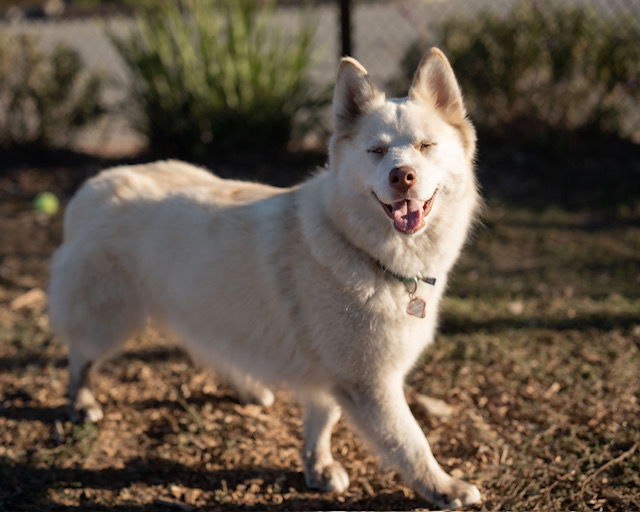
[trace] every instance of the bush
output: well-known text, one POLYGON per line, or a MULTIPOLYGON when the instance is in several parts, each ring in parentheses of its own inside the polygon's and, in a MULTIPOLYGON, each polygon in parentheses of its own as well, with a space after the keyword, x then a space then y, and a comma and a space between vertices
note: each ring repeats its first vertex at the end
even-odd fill
POLYGON ((63 146, 68 144, 79 129, 96 120, 104 112, 101 102, 102 81, 96 75, 90 75, 84 70, 80 57, 76 51, 64 45, 57 45, 50 54, 46 54, 40 49, 37 39, 28 35, 9 36, 1 35, 0 40, 0 146, 6 149, 21 146, 63 146))
POLYGON ((312 88, 308 76, 312 34, 310 28, 303 28, 294 34, 281 34, 272 26, 274 3, 255 0, 164 0, 160 2, 144 2, 137 12, 135 30, 130 38, 122 39, 112 35, 112 39, 131 72, 134 80, 134 99, 143 115, 136 125, 147 135, 152 150, 202 160, 210 152, 229 151, 279 150, 285 148, 297 124, 297 114, 308 112, 321 101, 311 93, 312 88))
MULTIPOLYGON (((440 43, 454 66, 473 118, 479 127, 495 135, 533 139, 547 139, 556 132, 580 131, 601 133, 610 132, 626 137, 640 127, 632 125, 633 119, 630 112, 637 116, 637 101, 640 97, 640 29, 622 18, 604 17, 587 7, 542 1, 522 1, 506 16, 486 12, 472 19, 451 19, 445 22, 439 34, 440 43)), ((409 48, 404 63, 407 77, 420 57, 415 48, 424 49, 425 43, 409 48)))

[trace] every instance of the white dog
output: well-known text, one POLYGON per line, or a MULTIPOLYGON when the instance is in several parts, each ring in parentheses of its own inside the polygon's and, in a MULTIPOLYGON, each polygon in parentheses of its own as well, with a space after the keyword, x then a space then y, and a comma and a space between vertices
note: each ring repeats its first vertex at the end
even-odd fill
POLYGON ((383 460, 392 465, 425 499, 440 507, 458 507, 480 501, 478 488, 448 475, 438 464, 423 433, 409 410, 403 391, 403 378, 435 334, 439 302, 450 270, 458 256, 479 203, 473 168, 475 139, 453 71, 442 52, 432 48, 421 61, 406 99, 388 99, 369 81, 365 68, 349 57, 340 63, 333 105, 335 132, 331 140, 328 166, 303 184, 287 189, 223 179, 184 163, 169 161, 107 170, 88 181, 71 201, 66 212, 64 242, 54 256, 50 289, 50 313, 55 332, 69 344, 70 396, 74 410, 89 420, 98 421, 103 414, 89 388, 89 373, 96 362, 119 346, 151 318, 172 332, 197 361, 211 365, 231 381, 244 397, 268 405, 274 398, 267 386, 288 386, 304 405, 304 471, 309 487, 338 492, 348 487, 348 475, 330 453, 331 430, 343 411, 383 460))

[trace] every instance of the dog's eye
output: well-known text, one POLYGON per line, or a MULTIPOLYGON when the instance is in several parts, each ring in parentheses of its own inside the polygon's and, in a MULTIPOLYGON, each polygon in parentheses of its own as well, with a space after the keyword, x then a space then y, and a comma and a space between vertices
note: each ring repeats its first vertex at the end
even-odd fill
POLYGON ((367 149, 367 152, 382 156, 383 155, 386 153, 386 148, 378 146, 367 149))
POLYGON ((425 152, 426 151, 433 146, 437 144, 434 142, 421 142, 419 145, 419 149, 421 152, 425 152))

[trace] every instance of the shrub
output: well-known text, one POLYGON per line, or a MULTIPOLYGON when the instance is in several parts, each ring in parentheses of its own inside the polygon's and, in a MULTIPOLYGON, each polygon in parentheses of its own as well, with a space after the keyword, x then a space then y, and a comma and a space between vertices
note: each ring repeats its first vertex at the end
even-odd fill
MULTIPOLYGON (((547 138, 553 133, 569 131, 614 132, 625 137, 640 127, 631 125, 633 106, 640 96, 640 28, 619 17, 604 17, 588 7, 541 1, 520 1, 507 16, 484 12, 473 19, 450 19, 443 24, 439 36, 440 43, 452 61, 474 120, 479 126, 496 135, 528 139, 547 138)), ((404 66, 408 70, 413 68, 418 58, 415 44, 406 54, 404 66)))
POLYGON ((104 112, 101 103, 102 82, 100 78, 85 71, 80 57, 76 51, 65 45, 59 45, 50 53, 43 53, 36 38, 26 35, 8 36, 0 35, 0 144, 4 149, 19 146, 64 146, 71 141, 77 130, 94 121, 104 112))
POLYGON ((152 148, 166 153, 200 159, 215 151, 246 151, 285 148, 296 126, 296 115, 317 105, 319 96, 312 95, 308 72, 311 48, 311 29, 305 27, 293 34, 282 34, 272 25, 274 3, 254 0, 164 0, 160 2, 143 2, 137 12, 135 28, 131 37, 124 39, 112 35, 112 39, 133 76, 134 86, 134 99, 143 115, 136 125, 147 137, 152 148))

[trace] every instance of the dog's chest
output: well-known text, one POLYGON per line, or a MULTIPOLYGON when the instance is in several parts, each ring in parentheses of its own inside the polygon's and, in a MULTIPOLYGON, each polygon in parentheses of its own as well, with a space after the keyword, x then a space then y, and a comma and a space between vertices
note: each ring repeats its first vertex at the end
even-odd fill
POLYGON ((383 284, 377 286, 374 294, 368 302, 374 311, 396 321, 410 321, 418 326, 428 322, 430 316, 436 313, 440 294, 434 285, 422 282, 409 282, 405 283, 386 280, 383 284))
POLYGON ((374 294, 369 300, 365 308, 369 316, 369 325, 375 326, 375 338, 379 344, 390 349, 399 357, 403 354, 410 358, 416 357, 419 352, 432 340, 438 312, 438 303, 441 295, 440 291, 433 286, 423 283, 417 286, 406 286, 402 283, 388 282, 384 285, 379 286, 374 294))

